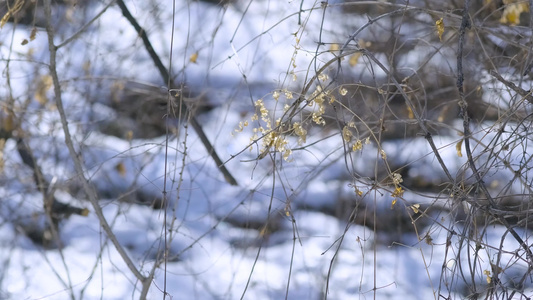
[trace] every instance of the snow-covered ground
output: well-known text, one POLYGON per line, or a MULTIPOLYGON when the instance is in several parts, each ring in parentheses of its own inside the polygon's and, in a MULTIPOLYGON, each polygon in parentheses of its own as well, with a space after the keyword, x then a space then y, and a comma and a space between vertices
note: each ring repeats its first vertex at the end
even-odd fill
MULTIPOLYGON (((283 105, 293 103, 286 91, 294 92, 294 99, 314 74, 332 55, 324 53, 315 61, 316 53, 328 50, 335 43, 342 45, 355 30, 370 22, 365 15, 345 14, 340 7, 332 6, 324 14, 319 1, 235 1, 223 7, 196 1, 177 1, 174 17, 170 1, 126 1, 131 12, 148 33, 154 47, 167 65, 172 40, 173 75, 194 90, 205 92, 215 108, 199 117, 202 126, 239 185, 234 187, 225 182, 193 129, 180 126, 180 138, 170 135, 167 154, 164 136, 151 139, 124 139, 98 133, 96 124, 119 117, 109 108, 115 83, 133 81, 165 86, 139 38, 116 5, 111 6, 73 42, 58 50, 58 68, 70 129, 86 168, 84 173, 99 193, 101 207, 117 238, 143 275, 147 275, 165 247, 165 219, 170 260, 157 268, 147 299, 162 299, 164 286, 170 299, 436 299, 441 297, 463 298, 472 292, 462 282, 475 282, 482 291, 495 265, 501 267, 500 281, 517 283, 528 267, 524 252, 503 225, 489 225, 478 251, 462 246, 465 236, 478 234, 467 230, 464 222, 455 223, 449 191, 405 191, 393 208, 393 183, 373 187, 368 179, 375 174, 375 166, 383 167, 383 150, 390 166, 410 165, 408 175, 436 185, 448 181, 424 136, 364 144, 345 161, 342 133, 329 127, 309 127, 306 142, 301 146, 294 134, 287 141, 292 153, 284 160, 281 153, 259 160, 261 141, 246 150, 258 121, 252 121, 255 101, 262 98, 273 120, 283 115, 283 105), (438 225, 425 223, 413 231, 410 219, 402 229, 389 212, 399 209, 409 216, 434 203, 446 209, 427 212, 438 225), (166 212, 135 203, 161 198, 165 185, 169 202, 166 212), (357 205, 358 218, 368 218, 368 226, 346 221, 357 205), (238 133, 240 121, 251 124, 238 133), (354 182, 351 171, 362 175, 354 182), (275 91, 282 91, 279 100, 274 100, 275 91), (317 50, 317 41, 327 43, 317 50)), ((0 32, 4 82, 0 88, 2 99, 12 97, 19 108, 28 100, 23 126, 25 137, 48 181, 57 182, 56 199, 91 210, 87 217, 73 215, 60 223, 61 249, 47 249, 35 244, 24 234, 29 226, 42 226, 46 219, 42 212, 42 195, 36 190, 31 170, 21 162, 14 139, 7 140, 3 152, 4 165, 0 180, 0 299, 138 299, 142 287, 103 232, 99 221, 81 189, 66 147, 48 76, 48 48, 46 32, 40 27, 34 40, 23 46, 20 41, 29 38, 31 27, 7 23, 0 32)), ((505 147, 510 168, 500 163, 483 165, 488 175, 483 179, 495 189, 511 183, 510 193, 523 193, 527 184, 511 180, 519 165, 531 167, 531 161, 520 161, 532 146, 516 143, 491 145, 493 149, 505 147)), ((57 9, 56 45, 70 37, 107 5, 107 1, 93 1, 89 4, 57 9)), ((465 149, 460 157, 456 146, 462 137, 454 134, 433 137, 436 145, 452 176, 468 178, 465 149)), ((474 137, 486 146, 498 133, 488 124, 478 124, 474 137)), ((363 59, 351 69, 342 69, 346 76, 371 71, 363 59)), ((430 15, 427 27, 405 25, 401 30, 434 34, 430 15)), ((529 277, 521 285, 523 295, 533 297, 533 283, 529 277)), ((518 226, 515 230, 528 245, 530 232, 518 226)), ((372 40, 372 29, 361 33, 360 40, 372 40)), ((420 64, 422 55, 401 64, 420 64)), ((386 17, 372 26, 390 26, 386 17)), ((461 121, 449 124, 462 132, 461 121)), ((478 146, 473 153, 488 155, 478 146)), ((372 72, 378 77, 386 74, 377 69, 372 72)))

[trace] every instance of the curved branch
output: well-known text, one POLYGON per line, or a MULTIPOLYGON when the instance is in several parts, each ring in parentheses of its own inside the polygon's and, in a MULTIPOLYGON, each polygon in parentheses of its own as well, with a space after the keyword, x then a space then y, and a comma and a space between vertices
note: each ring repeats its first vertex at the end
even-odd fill
POLYGON ((56 64, 57 46, 54 45, 54 31, 51 22, 51 0, 44 0, 45 7, 46 25, 46 30, 48 37, 48 43, 50 54, 50 60, 49 69, 53 82, 55 102, 60 116, 62 126, 65 136, 65 142, 77 173, 81 180, 83 188, 86 193, 103 229, 130 270, 138 280, 145 284, 147 280, 140 272, 119 242, 106 219, 100 206, 95 191, 84 174, 84 169, 80 158, 74 147, 71 135, 69 131, 68 124, 62 100, 61 88, 56 68, 56 64))

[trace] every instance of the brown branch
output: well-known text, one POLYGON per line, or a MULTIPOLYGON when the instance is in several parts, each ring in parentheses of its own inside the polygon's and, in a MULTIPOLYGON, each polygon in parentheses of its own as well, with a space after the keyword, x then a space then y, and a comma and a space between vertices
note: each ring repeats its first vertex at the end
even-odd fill
POLYGON ((54 45, 54 30, 51 23, 51 0, 44 1, 45 6, 46 26, 46 30, 48 37, 48 42, 50 57, 49 71, 53 81, 55 103, 60 116, 62 126, 65 136, 65 142, 77 173, 81 180, 83 188, 86 193, 104 231, 115 247, 127 266, 136 278, 145 285, 151 283, 142 275, 124 249, 113 232, 103 213, 102 209, 99 204, 95 191, 84 174, 84 169, 80 158, 74 147, 68 124, 62 100, 61 88, 56 68, 56 64, 57 46, 54 45))
MULTIPOLYGON (((43 197, 43 207, 47 220, 47 228, 44 230, 51 230, 51 236, 56 239, 59 247, 60 243, 58 234, 59 230, 59 222, 73 214, 83 216, 87 216, 88 212, 87 208, 80 208, 67 203, 63 203, 55 198, 54 193, 55 189, 46 179, 43 174, 42 169, 37 163, 31 149, 21 137, 13 134, 15 128, 21 132, 20 123, 13 120, 15 116, 12 110, 5 120, 0 117, 0 139, 6 140, 11 139, 15 139, 17 146, 17 151, 23 163, 31 169, 33 173, 33 177, 36 187, 43 197), (10 121, 6 120, 10 117, 10 121)), ((41 239, 43 246, 51 240, 48 239, 41 239)))
MULTIPOLYGON (((155 51, 144 29, 139 24, 130 12, 125 4, 123 0, 117 0, 117 3, 121 10, 124 16, 134 28, 141 38, 147 51, 163 79, 169 90, 173 88, 172 80, 168 71, 155 51)), ((195 117, 192 114, 190 118, 190 123, 208 152, 223 175, 226 181, 232 185, 238 185, 236 180, 225 166, 223 162, 218 155, 213 146, 207 137, 203 129, 195 117)), ((184 113, 189 109, 188 105, 184 101, 185 109, 184 113)))
POLYGON ((494 70, 490 70, 490 74, 506 86, 514 91, 527 100, 532 104, 533 104, 533 98, 532 93, 531 91, 527 91, 518 86, 512 82, 505 80, 499 73, 494 70))
POLYGON ((44 197, 44 205, 45 211, 49 214, 53 224, 56 229, 58 224, 61 219, 69 216, 75 214, 82 216, 87 216, 88 210, 84 208, 80 208, 57 200, 53 194, 55 190, 45 178, 41 168, 36 162, 36 160, 31 150, 23 140, 22 138, 16 138, 17 146, 17 150, 24 164, 25 164, 33 170, 34 180, 38 189, 44 197))
MULTIPOLYGON (((470 131, 470 120, 466 111, 467 105, 464 95, 464 89, 463 85, 464 75, 462 66, 463 58, 463 52, 466 29, 470 28, 470 17, 468 12, 469 8, 470 0, 466 0, 463 12, 463 17, 459 33, 459 40, 457 60, 457 87, 459 94, 461 111, 463 118, 464 140, 465 149, 467 156, 468 164, 476 180, 476 184, 485 195, 487 197, 489 204, 489 208, 497 208, 496 203, 488 190, 478 169, 475 164, 470 145, 471 132, 470 131)), ((506 227, 508 231, 520 245, 524 250, 529 261, 528 263, 530 267, 533 266, 533 253, 530 249, 528 244, 523 240, 509 223, 502 215, 491 213, 494 218, 498 220, 506 227)), ((524 90, 513 83, 505 80, 498 73, 493 70, 491 70, 490 74, 522 96, 532 103, 531 93, 524 90)), ((476 200, 475 204, 482 206, 476 200)))

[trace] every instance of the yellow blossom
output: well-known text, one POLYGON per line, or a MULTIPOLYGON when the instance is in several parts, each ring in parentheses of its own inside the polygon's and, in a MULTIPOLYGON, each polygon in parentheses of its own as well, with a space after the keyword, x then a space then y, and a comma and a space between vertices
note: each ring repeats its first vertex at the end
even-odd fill
POLYGON ((272 95, 273 97, 276 101, 278 100, 280 96, 280 92, 278 91, 274 91, 272 95))
POLYGON ((392 174, 392 179, 395 186, 396 186, 403 182, 402 176, 400 174, 396 173, 392 173, 391 176, 392 174))
POLYGON ((343 96, 345 96, 347 93, 348 92, 346 88, 342 87, 339 89, 339 94, 343 96))
POLYGON ((302 127, 300 123, 296 122, 293 125, 293 129, 295 134, 299 137, 298 143, 301 144, 306 142, 307 131, 302 127))
POLYGON ((320 74, 319 76, 318 74, 318 79, 321 81, 326 81, 328 79, 328 75, 324 74, 320 74))
POLYGON ((288 149, 286 150, 285 150, 283 154, 283 158, 285 161, 289 161, 289 158, 292 153, 292 150, 288 149))
POLYGON ((318 125, 325 125, 325 120, 319 115, 321 114, 313 113, 312 116, 312 120, 318 125))
POLYGON ((293 99, 293 95, 292 92, 288 91, 285 91, 285 95, 286 99, 291 100, 289 99, 293 99))
POLYGON ((355 151, 353 152, 360 150, 362 150, 363 146, 361 140, 358 139, 353 145, 352 147, 352 151, 355 151))
POLYGON ((384 150, 382 148, 380 151, 380 154, 383 160, 386 160, 387 158, 387 156, 384 150))

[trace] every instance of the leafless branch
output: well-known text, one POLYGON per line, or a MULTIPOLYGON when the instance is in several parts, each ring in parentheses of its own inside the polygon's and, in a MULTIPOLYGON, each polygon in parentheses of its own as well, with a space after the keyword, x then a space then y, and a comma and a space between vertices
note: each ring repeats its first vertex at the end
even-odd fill
MULTIPOLYGON (((168 71, 155 51, 145 31, 129 11, 123 0, 116 0, 124 16, 132 25, 143 41, 145 48, 156 66, 166 85, 167 84, 172 84, 168 88, 169 90, 175 87, 168 71)), ((202 127, 194 116, 195 115, 190 115, 189 121, 195 131, 206 149, 213 159, 227 182, 233 185, 238 185, 236 180, 225 166, 225 163, 220 158, 205 133, 202 127)), ((188 110, 187 103, 183 103, 185 109, 184 114, 188 110)))
POLYGON ((119 242, 112 229, 107 221, 99 204, 96 192, 84 174, 84 168, 82 164, 81 159, 74 146, 68 126, 68 122, 64 108, 60 83, 56 68, 56 63, 57 47, 54 43, 54 29, 51 20, 51 0, 45 0, 45 13, 47 22, 46 29, 48 37, 48 41, 50 56, 50 60, 49 71, 53 81, 54 93, 54 97, 60 117, 62 126, 65 136, 65 142, 77 173, 80 178, 84 190, 98 218, 103 229, 134 276, 144 285, 150 284, 137 268, 122 246, 119 242))

